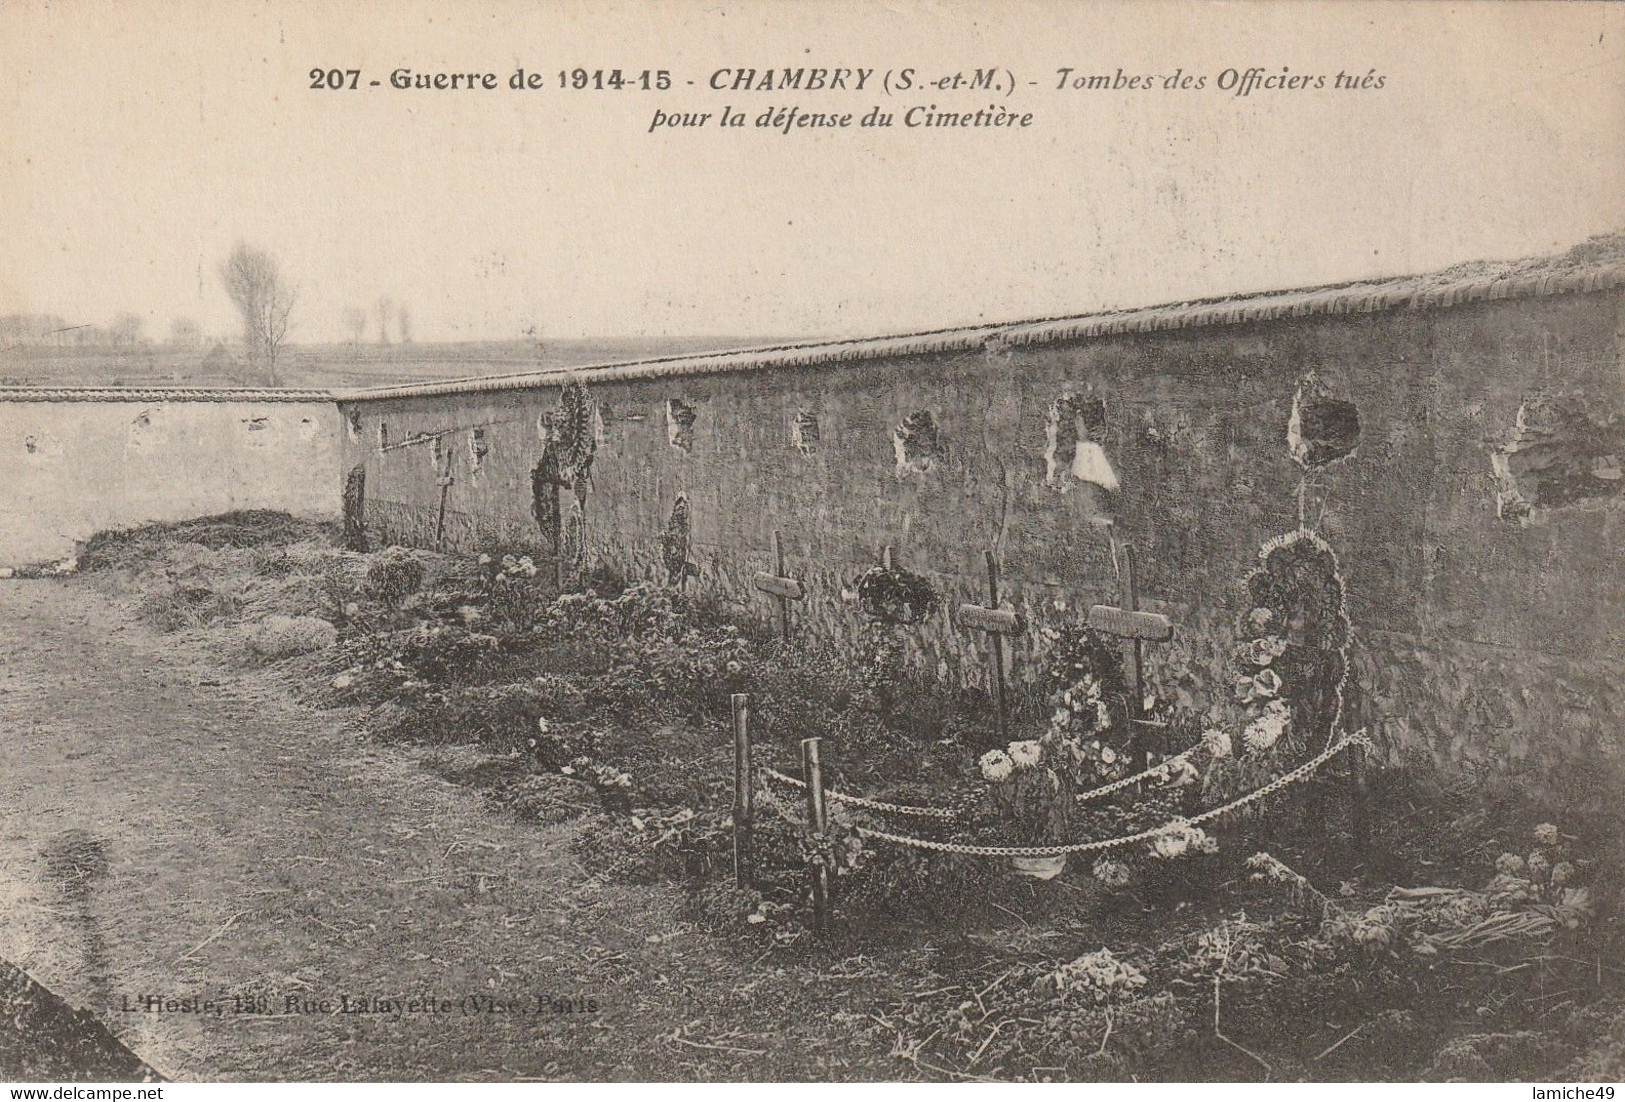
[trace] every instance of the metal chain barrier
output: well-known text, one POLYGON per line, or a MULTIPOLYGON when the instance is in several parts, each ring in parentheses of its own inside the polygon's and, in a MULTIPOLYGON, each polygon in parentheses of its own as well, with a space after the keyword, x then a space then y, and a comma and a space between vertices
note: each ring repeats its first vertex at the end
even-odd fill
POLYGON ((1371 740, 1363 730, 1330 747, 1318 755, 1256 790, 1228 803, 1191 817, 1176 819, 1157 827, 1130 835, 1079 843, 1037 847, 991 846, 932 841, 858 827, 857 832, 861 836, 919 849, 983 857, 1049 857, 1117 848, 1152 839, 1182 826, 1193 826, 1210 821, 1275 793, 1309 776, 1333 757, 1356 744, 1371 748, 1371 740))
MULTIPOLYGON (((826 791, 827 798, 857 807, 885 813, 952 820, 958 817, 958 811, 946 808, 920 807, 890 803, 850 795, 831 789, 826 791)), ((767 767, 764 772, 772 779, 799 788, 805 788, 804 781, 767 767)))
POLYGON ((1136 774, 1118 780, 1075 796, 1075 800, 1080 803, 1090 801, 1113 793, 1149 778, 1159 777, 1165 781, 1171 772, 1178 764, 1186 762, 1198 747, 1192 747, 1136 774))
MULTIPOLYGON (((890 814, 952 820, 959 818, 959 812, 949 808, 904 805, 869 799, 830 789, 825 793, 830 799, 853 806, 890 814)), ((1198 747, 1193 747, 1136 774, 1131 775, 1075 796, 1075 801, 1081 803, 1098 799, 1151 778, 1167 779, 1172 770, 1189 759, 1198 747)), ((770 779, 799 788, 806 788, 802 780, 767 767, 763 771, 770 779)))

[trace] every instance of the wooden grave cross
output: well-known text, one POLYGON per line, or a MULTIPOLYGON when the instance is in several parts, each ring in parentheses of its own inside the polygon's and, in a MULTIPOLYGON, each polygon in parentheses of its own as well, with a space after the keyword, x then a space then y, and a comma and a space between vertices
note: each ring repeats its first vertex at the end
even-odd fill
POLYGON ((753 579, 754 587, 774 598, 778 607, 782 638, 787 642, 790 637, 790 602, 803 600, 805 596, 804 586, 797 580, 787 576, 781 536, 776 529, 773 534, 773 545, 775 564, 775 572, 757 572, 753 579))
POLYGON ((990 660, 995 699, 999 736, 1002 741, 1008 736, 1003 636, 1019 633, 1022 629, 1021 618, 1017 612, 999 607, 999 586, 998 565, 992 550, 984 552, 988 579, 988 605, 963 604, 957 609, 956 620, 961 626, 986 633, 991 643, 990 660))
POLYGON ((1168 642, 1174 635, 1174 624, 1164 615, 1139 611, 1137 579, 1132 544, 1125 543, 1118 549, 1120 565, 1119 582, 1127 608, 1098 604, 1089 609, 1088 622, 1093 630, 1131 641, 1130 656, 1126 672, 1130 693, 1130 722, 1135 725, 1134 747, 1141 768, 1150 768, 1153 748, 1143 734, 1144 727, 1160 725, 1144 718, 1143 647, 1144 642, 1168 642))

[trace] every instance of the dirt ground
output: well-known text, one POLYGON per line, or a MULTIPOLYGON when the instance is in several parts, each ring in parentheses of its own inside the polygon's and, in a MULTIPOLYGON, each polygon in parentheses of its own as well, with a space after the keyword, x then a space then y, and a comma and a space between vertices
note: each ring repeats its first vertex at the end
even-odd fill
POLYGON ((835 971, 851 984, 809 993, 794 972, 757 968, 684 923, 672 891, 594 882, 571 861, 566 834, 493 813, 476 794, 432 775, 405 750, 368 742, 338 715, 301 708, 269 672, 234 665, 197 644, 151 632, 96 592, 47 580, 0 584, 0 954, 102 1021, 149 1065, 173 1080, 634 1078, 641 1079, 916 1077, 924 1071, 855 1045, 824 1008, 852 1010, 886 996, 885 968, 863 957, 835 971), (342 1000, 420 1000, 402 1013, 344 1013, 342 1000), (812 1028, 801 1034, 782 1029, 786 1006, 804 1006, 812 1028))

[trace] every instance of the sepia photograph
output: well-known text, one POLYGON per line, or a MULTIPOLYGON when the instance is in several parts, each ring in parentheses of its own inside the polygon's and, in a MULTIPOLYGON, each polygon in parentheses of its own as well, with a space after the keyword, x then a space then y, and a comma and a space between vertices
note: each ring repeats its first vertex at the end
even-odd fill
POLYGON ((0 0, 0 1078, 12 1100, 255 1098, 253 1085, 414 1084, 428 1096, 525 1084, 1088 1084, 1113 1096, 1170 1096, 1178 1085, 1516 1084, 1516 1098, 1612 1100, 1625 1060, 1625 4, 1291 0, 0 0))

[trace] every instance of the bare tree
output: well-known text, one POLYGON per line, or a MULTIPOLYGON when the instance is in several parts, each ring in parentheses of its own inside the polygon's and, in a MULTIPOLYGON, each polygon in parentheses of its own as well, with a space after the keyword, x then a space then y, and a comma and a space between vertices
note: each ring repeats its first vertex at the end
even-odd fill
POLYGON ((350 336, 351 344, 359 344, 364 336, 368 320, 367 312, 363 309, 358 307, 348 307, 343 312, 343 323, 350 336))
POLYGON ((267 386, 279 386, 276 366, 279 352, 283 345, 296 295, 295 289, 283 282, 277 261, 266 251, 238 241, 220 271, 222 280, 243 321, 245 344, 250 365, 262 372, 267 386))
POLYGON ((379 329, 379 344, 389 344, 388 330, 393 311, 393 301, 387 294, 379 296, 376 305, 379 329))
POLYGON ((408 305, 402 304, 397 310, 397 335, 400 342, 404 344, 410 344, 412 340, 411 315, 408 305))
POLYGON ((202 333, 199 325, 195 319, 183 316, 176 316, 171 323, 169 337, 169 345, 182 348, 196 348, 202 343, 202 333))
POLYGON ((119 347, 134 345, 140 342, 144 326, 143 318, 131 313, 124 313, 117 316, 111 324, 108 331, 112 344, 119 347))

